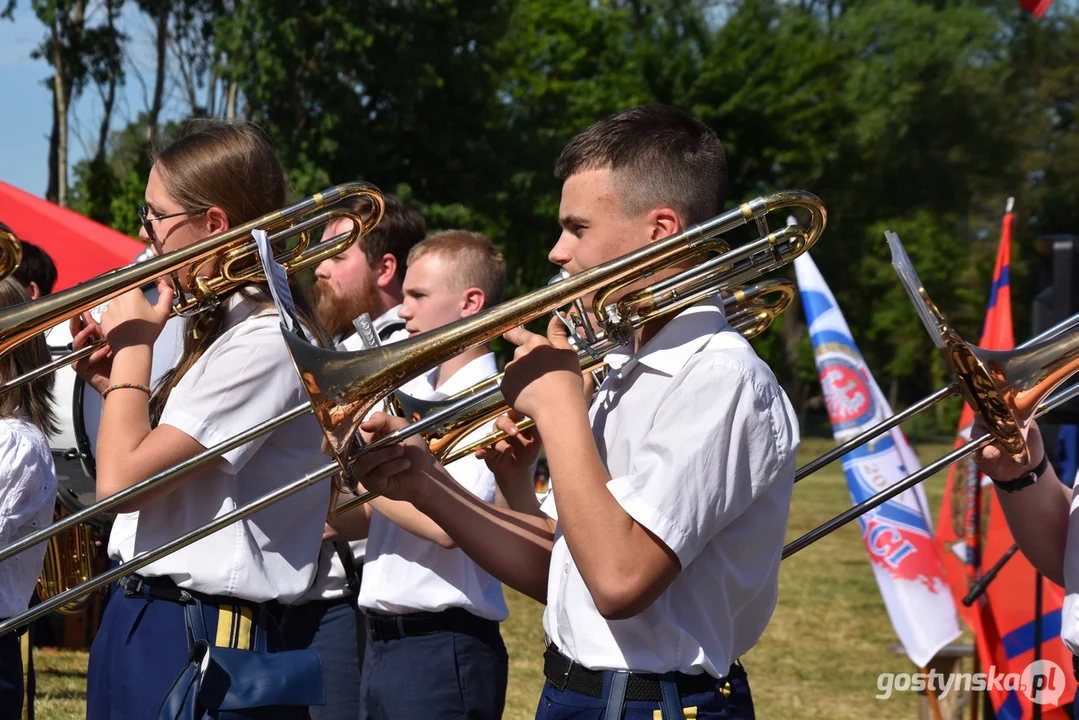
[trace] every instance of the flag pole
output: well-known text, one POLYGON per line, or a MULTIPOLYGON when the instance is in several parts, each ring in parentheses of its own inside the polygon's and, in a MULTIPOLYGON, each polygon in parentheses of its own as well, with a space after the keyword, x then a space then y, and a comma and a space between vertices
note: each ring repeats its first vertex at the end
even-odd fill
MULTIPOLYGON (((934 720, 943 720, 939 703, 939 699, 935 690, 930 683, 926 690, 926 694, 928 701, 934 720)), ((928 666, 919 669, 923 676, 929 677, 930 671, 928 666)))

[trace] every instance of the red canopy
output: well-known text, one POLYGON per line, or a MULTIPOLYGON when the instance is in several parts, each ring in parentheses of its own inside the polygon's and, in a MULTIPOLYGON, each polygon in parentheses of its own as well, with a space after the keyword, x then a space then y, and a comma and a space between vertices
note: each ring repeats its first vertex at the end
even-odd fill
POLYGON ((42 248, 51 256, 57 267, 58 277, 54 292, 68 288, 105 272, 131 263, 146 246, 142 243, 73 211, 66 209, 0 181, 0 221, 9 226, 19 238, 30 241, 42 248))

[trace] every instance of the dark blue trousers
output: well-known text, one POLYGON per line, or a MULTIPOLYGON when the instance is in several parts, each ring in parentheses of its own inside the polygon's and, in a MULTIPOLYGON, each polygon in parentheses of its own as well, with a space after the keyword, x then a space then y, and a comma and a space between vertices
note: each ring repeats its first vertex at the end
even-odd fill
POLYGON ((354 606, 350 597, 336 602, 312 602, 285 608, 282 627, 288 650, 313 649, 318 651, 322 659, 326 705, 309 708, 311 720, 355 720, 359 717, 361 669, 366 637, 363 613, 354 606))
POLYGON ((20 643, 21 636, 13 633, 9 633, 0 637, 0 720, 21 720, 24 694, 23 677, 23 668, 20 643))
MULTIPOLYGON (((97 634, 91 648, 87 678, 87 720, 113 720, 119 718, 155 719, 166 695, 184 666, 190 654, 183 605, 172 601, 141 596, 128 596, 114 585, 97 634)), ((243 605, 217 607, 204 606, 206 629, 211 640, 224 638, 228 641, 214 644, 235 647, 251 647, 251 633, 242 636, 239 628, 252 628, 261 614, 243 605)), ((274 623, 267 627, 267 649, 272 652, 284 649, 280 633, 274 623)))
MULTIPOLYGON (((716 690, 683 696, 681 700, 684 717, 702 720, 754 720, 755 716, 747 676, 741 665, 736 663, 723 681, 718 682, 716 690)), ((549 682, 545 682, 536 714, 536 720, 605 720, 613 673, 605 673, 603 698, 596 698, 567 689, 560 691, 549 682)), ((660 702, 627 701, 621 718, 625 720, 653 720, 661 706, 660 702)))
POLYGON ((508 674, 508 656, 496 623, 491 623, 494 631, 470 633, 448 631, 389 640, 374 640, 368 636, 361 676, 361 720, 453 719, 498 720, 503 714, 508 674))

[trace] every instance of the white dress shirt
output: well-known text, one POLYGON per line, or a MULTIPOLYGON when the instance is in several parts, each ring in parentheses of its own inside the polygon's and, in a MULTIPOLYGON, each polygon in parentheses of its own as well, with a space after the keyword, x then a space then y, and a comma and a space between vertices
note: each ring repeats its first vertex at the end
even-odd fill
MULTIPOLYGON (((621 507, 677 555, 682 571, 652 605, 632 618, 607 621, 597 610, 561 532, 557 531, 551 561, 544 624, 546 635, 565 655, 588 668, 660 673, 671 671, 724 677, 732 662, 755 645, 771 616, 777 600, 779 566, 789 512, 799 435, 796 415, 770 369, 726 321, 721 301, 709 298, 685 310, 667 324, 634 356, 617 350, 606 355, 611 370, 589 410, 594 439, 612 479, 606 486, 621 507)), ((552 491, 542 505, 545 513, 557 519, 558 484, 577 481, 571 477, 552 477, 552 491)))
MULTIPOLYGON (((414 535, 390 522, 386 517, 375 511, 372 515, 359 602, 364 609, 389 614, 402 614, 420 611, 438 612, 455 607, 464 609, 479 617, 500 622, 509 617, 501 584, 474 562, 459 548, 448 549, 414 535)), ((498 373, 493 352, 469 362, 435 391, 434 385, 437 368, 403 386, 401 392, 423 400, 442 400, 498 373)), ((497 487, 494 478, 484 461, 467 455, 446 467, 450 475, 466 489, 486 502, 494 502, 497 487)), ((491 431, 493 421, 469 434, 465 442, 482 437, 491 431)))
MULTIPOLYGON (((182 378, 170 395, 159 424, 176 427, 208 448, 308 401, 283 340, 276 311, 258 306, 242 293, 234 293, 228 300, 224 332, 182 378)), ((259 602, 275 599, 290 603, 305 592, 313 580, 329 503, 330 485, 327 479, 155 562, 139 571, 144 576, 170 576, 179 586, 213 595, 225 595, 259 602)), ((231 451, 211 465, 200 470, 169 495, 140 512, 133 546, 120 540, 111 544, 126 562, 130 552, 141 553, 154 548, 313 471, 328 461, 320 451, 322 433, 314 416, 309 413, 276 430, 231 451)))
POLYGON ((1068 650, 1074 655, 1079 655, 1079 483, 1076 484, 1071 503, 1064 561, 1065 596, 1062 611, 1061 637, 1068 650))
MULTIPOLYGON (((47 437, 25 417, 15 418, 0 418, 0 547, 7 546, 52 523, 57 490, 57 483, 51 451, 47 437)), ((0 563, 0 618, 8 618, 25 611, 42 570, 46 543, 39 544, 0 563)))
MULTIPOLYGON (((333 542, 324 542, 321 548, 319 561, 315 579, 312 585, 296 604, 317 600, 329 601, 341 599, 349 595, 345 569, 333 542)), ((399 317, 400 304, 385 312, 372 322, 373 328, 384 345, 409 337, 404 328, 405 321, 399 317)), ((348 542, 357 569, 363 564, 366 551, 367 539, 348 542)), ((339 340, 337 347, 340 350, 363 350, 364 346, 357 333, 353 333, 339 340)))

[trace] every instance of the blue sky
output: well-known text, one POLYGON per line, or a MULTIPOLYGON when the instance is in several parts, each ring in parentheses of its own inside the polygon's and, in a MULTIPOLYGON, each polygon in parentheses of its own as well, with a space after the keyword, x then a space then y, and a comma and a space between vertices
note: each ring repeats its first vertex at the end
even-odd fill
MULTIPOLYGON (((21 0, 16 8, 13 21, 0 20, 0 85, 5 111, 0 117, 0 179, 37 196, 44 196, 48 178, 48 139, 51 128, 51 94, 43 82, 52 72, 45 60, 33 60, 29 55, 40 43, 47 29, 33 13, 28 0, 21 0)), ((148 107, 153 78, 152 26, 148 18, 140 13, 133 3, 126 3, 121 16, 120 28, 128 34, 126 67, 127 81, 119 93, 111 124, 113 128, 121 127, 148 107)), ((99 124, 102 116, 102 104, 95 88, 89 87, 73 105, 69 117, 69 163, 73 164, 94 151, 99 124)), ((164 116, 171 117, 179 113, 182 106, 177 87, 168 88, 164 116)), ((87 25, 100 23, 100 18, 90 16, 87 25)))

